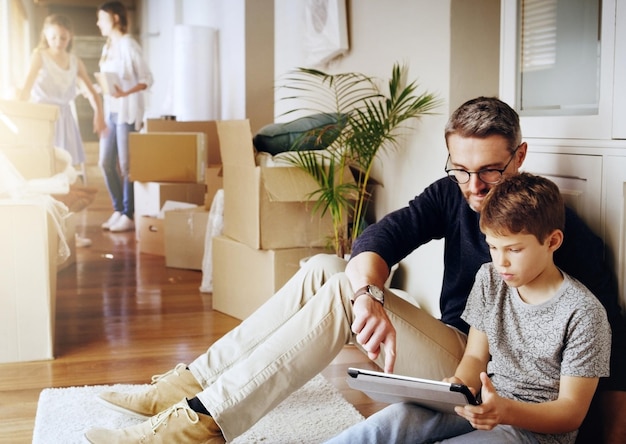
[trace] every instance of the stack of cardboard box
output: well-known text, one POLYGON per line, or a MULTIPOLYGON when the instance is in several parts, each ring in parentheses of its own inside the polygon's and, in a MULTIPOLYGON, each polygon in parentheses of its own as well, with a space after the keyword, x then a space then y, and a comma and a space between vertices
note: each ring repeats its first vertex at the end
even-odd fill
MULTIPOLYGON (((56 302, 56 280, 59 236, 65 234, 57 230, 57 223, 46 205, 47 199, 38 199, 28 196, 10 195, 6 192, 0 199, 0 338, 0 363, 49 359, 53 358, 55 306, 56 302)), ((0 101, 0 157, 0 164, 4 168, 0 178, 0 192, 20 188, 19 179, 44 179, 57 175, 53 139, 59 109, 55 106, 12 101, 0 101), (13 166, 19 175, 11 174, 13 166)), ((73 234, 67 241, 72 246, 74 239, 73 234)))
POLYGON ((15 167, 26 180, 51 177, 57 173, 53 143, 54 137, 55 125, 59 112, 58 107, 51 105, 37 104, 26 102, 0 100, 0 150, 15 167))
POLYGON ((319 188, 310 176, 296 167, 265 167, 256 165, 252 136, 249 121, 245 120, 217 121, 217 128, 223 165, 224 205, 224 222, 223 235, 213 238, 212 249, 213 279, 213 308, 243 320, 271 296, 296 273, 303 258, 319 253, 329 253, 325 247, 332 232, 332 222, 329 215, 322 216, 313 210, 314 204, 311 192, 319 188))
POLYGON ((134 182, 136 233, 140 252, 165 256, 166 266, 201 270, 208 213, 214 195, 221 186, 221 159, 215 121, 191 121, 183 122, 161 119, 147 119, 145 133, 132 133, 129 140, 130 160, 130 177, 134 182), (170 205, 170 211, 163 211, 166 202, 173 202, 194 204, 192 209, 189 205, 170 205))

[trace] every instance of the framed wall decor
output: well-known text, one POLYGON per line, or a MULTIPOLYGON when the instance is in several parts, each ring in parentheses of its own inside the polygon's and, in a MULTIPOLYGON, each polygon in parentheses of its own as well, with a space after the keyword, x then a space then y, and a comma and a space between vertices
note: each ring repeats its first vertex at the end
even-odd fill
POLYGON ((311 66, 325 66, 333 59, 346 53, 349 49, 347 23, 346 0, 306 0, 305 11, 305 48, 307 52, 306 63, 311 66))

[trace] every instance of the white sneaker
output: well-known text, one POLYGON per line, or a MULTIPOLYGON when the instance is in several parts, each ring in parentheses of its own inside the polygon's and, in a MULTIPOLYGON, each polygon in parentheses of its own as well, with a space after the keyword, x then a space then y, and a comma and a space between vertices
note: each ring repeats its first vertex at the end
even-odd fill
POLYGON ((122 214, 120 218, 114 224, 110 226, 109 231, 113 232, 135 231, 135 226, 134 221, 127 216, 122 214))
POLYGON ((121 212, 115 211, 109 218, 106 222, 102 223, 101 227, 105 230, 109 230, 111 226, 112 226, 119 220, 122 215, 122 213, 121 212))

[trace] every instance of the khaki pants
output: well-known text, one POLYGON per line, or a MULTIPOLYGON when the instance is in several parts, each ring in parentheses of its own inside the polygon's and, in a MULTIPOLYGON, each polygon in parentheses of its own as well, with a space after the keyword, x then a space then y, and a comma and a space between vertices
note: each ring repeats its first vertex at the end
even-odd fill
MULTIPOLYGON (((204 389, 197 396, 209 411, 222 430, 226 439, 231 440, 246 431, 269 411, 319 373, 334 359, 344 346, 354 340, 351 328, 353 319, 350 297, 354 292, 344 272, 346 262, 333 255, 319 255, 312 258, 269 300, 236 328, 221 338, 188 367, 204 389)), ((463 353, 466 341, 465 335, 457 330, 444 324, 386 289, 385 294, 385 309, 397 332, 397 355, 394 373, 434 379, 452 375, 463 353)))

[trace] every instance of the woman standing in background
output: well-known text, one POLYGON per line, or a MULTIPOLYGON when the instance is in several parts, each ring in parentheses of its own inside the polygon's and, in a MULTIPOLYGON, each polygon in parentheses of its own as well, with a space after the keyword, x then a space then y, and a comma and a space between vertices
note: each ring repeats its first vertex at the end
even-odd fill
POLYGON ((129 177, 129 133, 141 129, 145 110, 144 91, 152 85, 152 75, 143 57, 141 46, 127 33, 128 19, 126 7, 118 0, 99 5, 97 25, 103 36, 107 37, 100 61, 100 73, 112 73, 118 80, 104 97, 108 133, 100 141, 100 153, 99 164, 103 171, 106 184, 112 200, 114 211, 107 221, 102 224, 102 228, 117 232, 134 230, 134 200, 133 185, 129 177))

